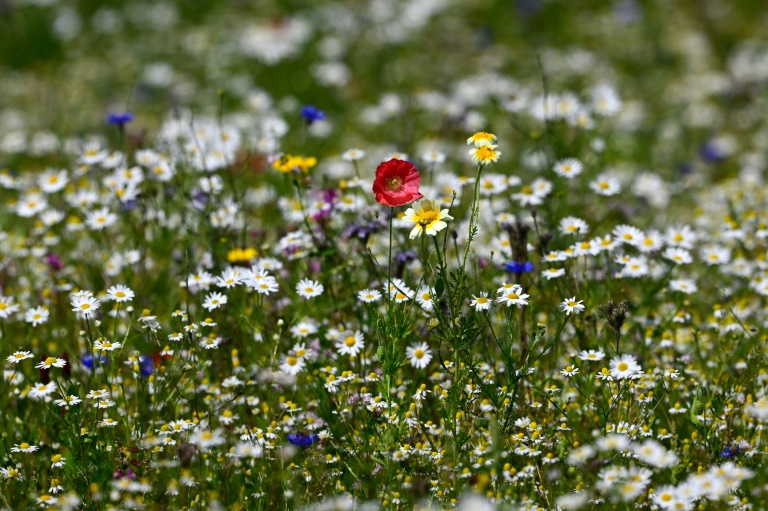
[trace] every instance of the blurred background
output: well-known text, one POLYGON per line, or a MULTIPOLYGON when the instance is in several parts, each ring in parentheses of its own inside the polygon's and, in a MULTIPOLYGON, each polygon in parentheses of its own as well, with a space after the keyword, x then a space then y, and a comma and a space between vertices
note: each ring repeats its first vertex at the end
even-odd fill
POLYGON ((531 98, 568 91, 578 95, 597 84, 608 83, 622 96, 623 109, 614 129, 633 131, 632 138, 608 146, 626 158, 670 161, 688 165, 709 143, 715 157, 733 150, 741 131, 763 131, 764 90, 768 75, 768 12, 762 2, 751 0, 632 0, 606 1, 514 0, 230 1, 0 0, 0 149, 8 165, 36 155, 51 157, 66 138, 104 130, 107 113, 129 111, 137 116, 129 126, 130 142, 141 146, 178 107, 189 107, 199 115, 278 115, 294 127, 300 126, 299 106, 312 103, 327 113, 327 121, 313 128, 323 139, 323 150, 343 150, 356 145, 385 141, 404 151, 414 150, 418 143, 481 129, 494 129, 514 143, 517 132, 534 133, 542 128, 518 115, 530 107, 531 98))

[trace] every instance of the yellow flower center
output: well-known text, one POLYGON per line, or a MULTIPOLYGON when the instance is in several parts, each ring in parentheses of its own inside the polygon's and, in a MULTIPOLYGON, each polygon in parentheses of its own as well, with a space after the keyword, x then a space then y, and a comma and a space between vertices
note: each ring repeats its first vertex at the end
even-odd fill
POLYGON ((473 141, 492 141, 494 136, 494 135, 491 134, 486 132, 477 132, 471 137, 473 141))
POLYGON ((477 159, 483 161, 491 160, 496 157, 496 152, 492 148, 488 146, 483 146, 475 150, 475 155, 477 159))
MULTIPOLYGON (((44 362, 45 365, 51 365, 55 363, 56 361, 57 360, 53 357, 47 357, 45 361, 44 362)), ((23 354, 22 357, 23 359, 23 354)))
POLYGON ((356 344, 356 340, 355 337, 351 336, 350 336, 345 339, 345 343, 347 347, 351 347, 355 345, 356 344))
POLYGON ((439 219, 439 212, 435 210, 431 210, 427 211, 423 211, 418 214, 417 217, 418 224, 422 226, 427 226, 439 219))
POLYGON ((508 293, 507 296, 507 298, 512 300, 519 299, 519 295, 516 293, 508 293))
POLYGON ((24 442, 19 445, 20 449, 27 449, 31 446, 28 443, 24 442))
POLYGON ((125 293, 121 291, 117 291, 115 294, 115 296, 121 298, 126 296, 126 294, 125 293))
POLYGON ((617 367, 619 371, 626 371, 629 367, 629 365, 625 362, 620 362, 617 367))
POLYGON ((290 356, 286 359, 287 364, 291 366, 293 366, 297 364, 298 360, 296 357, 290 356))
POLYGON ((415 358, 419 359, 423 358, 424 354, 424 352, 423 350, 419 348, 420 349, 415 350, 414 355, 415 358))

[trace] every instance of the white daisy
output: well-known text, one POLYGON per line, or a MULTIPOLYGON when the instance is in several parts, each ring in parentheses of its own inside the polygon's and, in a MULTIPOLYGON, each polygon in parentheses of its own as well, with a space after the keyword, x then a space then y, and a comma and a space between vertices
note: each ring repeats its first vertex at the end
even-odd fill
POLYGON ((302 298, 308 299, 319 296, 324 292, 324 286, 316 281, 313 281, 309 279, 302 279, 296 286, 296 291, 302 298))
POLYGON ((422 369, 426 367, 432 358, 432 353, 427 344, 425 343, 419 343, 411 346, 406 349, 406 355, 411 365, 418 369, 422 369))

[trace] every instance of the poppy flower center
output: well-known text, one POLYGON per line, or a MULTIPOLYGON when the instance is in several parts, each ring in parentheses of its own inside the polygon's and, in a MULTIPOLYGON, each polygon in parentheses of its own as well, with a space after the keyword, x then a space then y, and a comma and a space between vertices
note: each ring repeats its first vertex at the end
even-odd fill
POLYGON ((387 191, 394 192, 400 191, 401 187, 402 189, 403 182, 402 178, 396 176, 390 178, 386 180, 387 186, 387 191))

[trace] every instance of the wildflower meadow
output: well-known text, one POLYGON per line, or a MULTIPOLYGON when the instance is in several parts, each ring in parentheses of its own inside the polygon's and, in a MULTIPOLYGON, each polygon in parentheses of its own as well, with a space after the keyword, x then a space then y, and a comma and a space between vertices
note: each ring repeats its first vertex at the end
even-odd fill
POLYGON ((103 510, 673 510, 768 509, 765 425, 768 421, 768 39, 768 10, 755 0, 261 0, 256 2, 199 0, 21 0, 0 2, 0 485, 0 510, 103 510))

